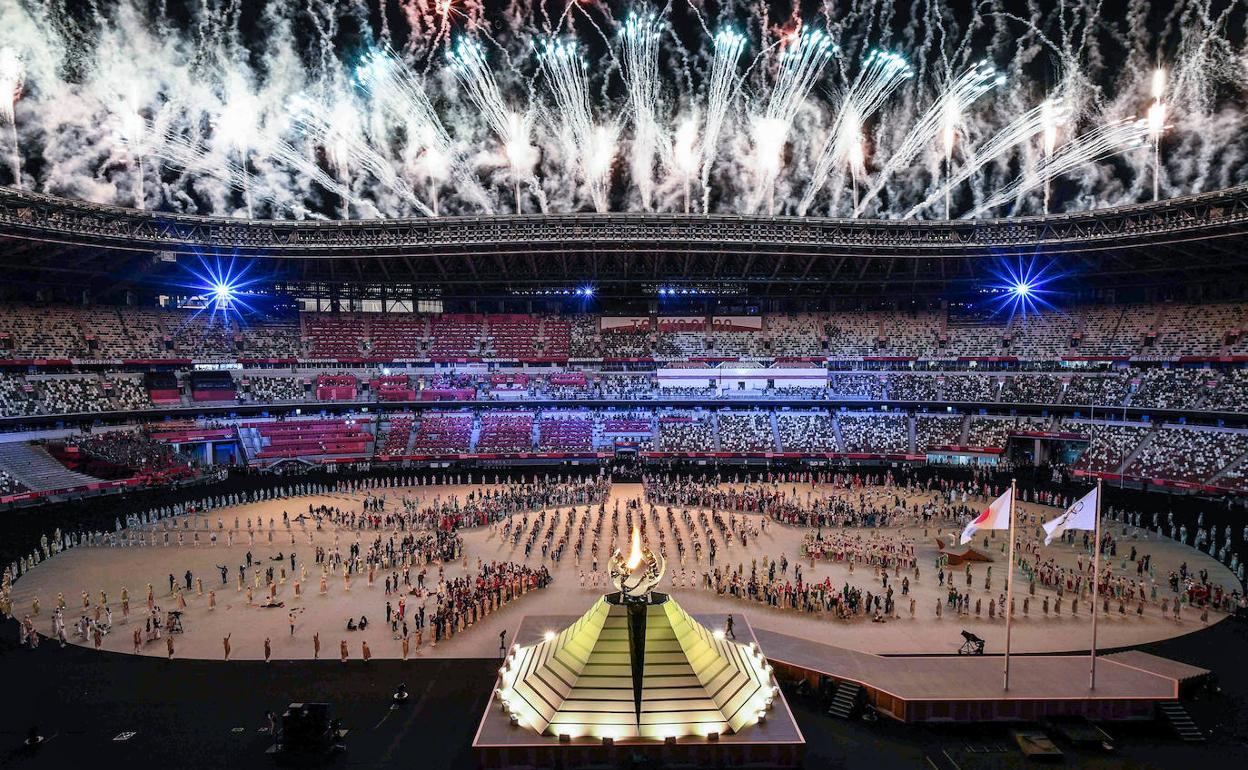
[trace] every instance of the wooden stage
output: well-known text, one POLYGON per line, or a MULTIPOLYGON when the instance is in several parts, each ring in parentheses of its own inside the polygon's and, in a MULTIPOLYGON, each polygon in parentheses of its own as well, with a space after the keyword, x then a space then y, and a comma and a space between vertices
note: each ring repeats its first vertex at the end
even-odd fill
MULTIPOLYGON (((480 768, 585 767, 616 767, 627 757, 645 756, 667 765, 694 768, 700 767, 747 766, 753 768, 797 768, 803 764, 805 740, 782 693, 775 701, 765 720, 733 734, 720 735, 714 742, 700 736, 687 736, 663 742, 642 739, 617 741, 608 745, 596 738, 574 738, 565 742, 512 724, 493 693, 472 742, 480 768)), ((507 644, 530 645, 541 640, 547 631, 557 631, 576 621, 578 615, 533 615, 524 617, 507 644)), ((738 641, 746 644, 759 638, 743 616, 736 615, 735 631, 738 641)), ((693 614, 694 619, 711 629, 723 628, 727 614, 693 614)))
POLYGON ((1181 685, 1210 673, 1204 670, 1135 650, 1098 657, 1096 690, 1089 689, 1089 657, 1085 655, 1012 655, 1009 691, 1003 690, 1003 657, 998 655, 966 656, 878 656, 764 630, 754 631, 762 651, 784 679, 806 678, 817 688, 823 678, 861 685, 868 700, 880 713, 904 722, 967 721, 1030 721, 1050 716, 1075 715, 1101 720, 1152 718, 1157 703, 1178 699, 1181 685))

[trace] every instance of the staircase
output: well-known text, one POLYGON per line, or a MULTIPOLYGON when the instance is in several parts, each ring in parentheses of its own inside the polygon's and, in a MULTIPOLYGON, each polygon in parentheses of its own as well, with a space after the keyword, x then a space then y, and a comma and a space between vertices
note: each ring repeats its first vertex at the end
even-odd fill
POLYGON ((844 452, 845 450, 845 443, 840 429, 839 418, 833 415, 833 427, 837 446, 839 451, 844 452))
POLYGON ((1237 457, 1224 467, 1218 471, 1208 479, 1207 484, 1214 485, 1224 476, 1229 472, 1235 469, 1245 466, 1248 462, 1248 450, 1237 457))
POLYGON ((768 412, 773 441, 773 449, 777 452, 783 452, 784 449, 781 443, 777 417, 775 411, 773 410, 768 412))
POLYGON ((1160 702, 1157 707, 1160 714, 1171 727, 1182 741, 1190 743, 1201 743, 1206 741, 1205 735, 1191 718, 1182 704, 1177 701, 1160 702))
POLYGON ((857 709, 858 705, 858 700, 862 690, 859 684, 848 681, 841 681, 838 685, 831 704, 828 710, 828 714, 842 719, 850 719, 857 709))
POLYGON ((912 415, 906 415, 906 421, 908 438, 907 439, 908 453, 913 454, 917 451, 916 422, 916 418, 912 415))
POLYGON ((1126 457, 1117 469, 1117 473, 1121 475, 1125 474, 1126 470, 1134 461, 1142 451, 1146 447, 1151 444, 1158 434, 1159 428, 1153 428, 1126 457))
POLYGON ((70 470, 53 457, 41 446, 22 441, 0 443, 0 467, 15 479, 32 491, 54 491, 99 482, 98 478, 70 470))

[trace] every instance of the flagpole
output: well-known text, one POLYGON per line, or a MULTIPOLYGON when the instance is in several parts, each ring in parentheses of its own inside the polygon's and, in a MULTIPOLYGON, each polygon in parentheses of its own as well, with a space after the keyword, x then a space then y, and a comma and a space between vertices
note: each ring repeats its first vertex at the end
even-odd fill
POLYGON ((1092 622, 1090 660, 1090 690, 1094 690, 1096 681, 1096 658, 1099 605, 1098 597, 1099 575, 1101 548, 1100 540, 1102 479, 1098 476, 1097 484, 1096 517, 1094 531, 1094 575, 1092 583, 1092 622))
POLYGON ((1009 687, 1011 637, 1012 623, 1014 562, 1015 519, 1016 480, 1012 478, 1009 514, 1009 537, 1007 571, 1007 594, 1005 611, 1006 615, 1006 633, 1004 663, 1004 688, 1007 692, 1009 687))

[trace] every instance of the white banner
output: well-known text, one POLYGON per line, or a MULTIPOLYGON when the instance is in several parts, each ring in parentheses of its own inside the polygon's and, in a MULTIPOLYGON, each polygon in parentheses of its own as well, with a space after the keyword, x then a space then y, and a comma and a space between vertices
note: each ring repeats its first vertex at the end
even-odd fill
POLYGON ((737 331, 746 332, 761 331, 763 327, 763 318, 759 316, 717 316, 712 319, 712 331, 737 331))
POLYGON ((649 331, 651 327, 649 317, 602 317, 600 320, 600 330, 604 332, 640 332, 649 331))
POLYGON ((706 319, 704 316, 670 316, 668 317, 660 317, 658 320, 659 329, 666 332, 683 331, 705 331, 706 319))

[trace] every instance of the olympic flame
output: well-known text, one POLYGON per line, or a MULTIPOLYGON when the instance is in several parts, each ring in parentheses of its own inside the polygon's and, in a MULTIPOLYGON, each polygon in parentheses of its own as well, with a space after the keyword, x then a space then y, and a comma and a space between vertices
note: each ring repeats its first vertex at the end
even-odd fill
POLYGON ((631 543, 631 550, 626 565, 630 571, 635 570, 641 563, 643 558, 640 539, 640 532, 635 526, 632 530, 631 543))

